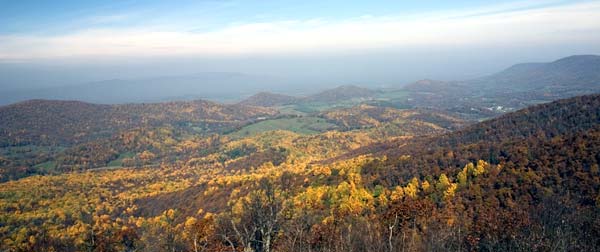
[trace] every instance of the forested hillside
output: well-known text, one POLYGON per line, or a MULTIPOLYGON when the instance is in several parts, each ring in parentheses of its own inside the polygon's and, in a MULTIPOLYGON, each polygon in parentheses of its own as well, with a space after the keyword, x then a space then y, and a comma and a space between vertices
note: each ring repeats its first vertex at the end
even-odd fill
POLYGON ((72 101, 57 101, 34 100, 0 107, 0 158, 2 162, 0 168, 0 181, 17 178, 33 174, 42 174, 110 166, 122 166, 124 161, 126 166, 156 164, 159 158, 167 156, 174 157, 173 153, 190 152, 190 141, 179 141, 186 139, 195 139, 194 148, 202 148, 210 141, 211 135, 231 131, 260 119, 276 116, 278 112, 272 109, 239 105, 225 105, 204 101, 111 105, 103 105, 72 101))
POLYGON ((264 108, 233 105, 223 105, 206 101, 201 101, 140 104, 106 105, 94 104, 75 101, 64 101, 33 100, 0 107, 0 129, 0 142, 1 146, 16 145, 24 145, 32 143, 47 145, 74 144, 104 136, 108 136, 117 131, 131 129, 144 126, 164 126, 171 125, 186 128, 195 127, 207 132, 218 132, 241 125, 246 121, 262 117, 275 115, 277 111, 264 108))
MULTIPOLYGON (((301 134, 290 139, 328 132, 334 142, 341 138, 361 146, 387 138, 440 134, 464 126, 469 122, 443 113, 424 110, 401 110, 362 105, 347 109, 325 106, 326 112, 309 114, 304 116, 282 114, 278 109, 243 105, 225 105, 203 101, 113 105, 102 105, 71 101, 55 101, 33 100, 0 108, 0 117, 7 119, 0 122, 0 157, 3 164, 0 168, 0 182, 36 174, 53 174, 90 169, 128 167, 156 166, 162 163, 174 165, 218 153, 226 144, 246 138, 250 139, 269 131, 282 130, 301 134), (354 117, 362 116, 360 125, 356 125, 354 117)), ((335 147, 329 149, 323 148, 318 154, 337 153, 335 147)))
MULTIPOLYGON (((406 110, 363 105, 350 108, 337 108, 310 115, 314 123, 331 123, 338 128, 307 131, 286 128, 286 123, 307 119, 303 117, 259 119, 253 129, 276 123, 281 128, 274 131, 252 131, 245 126, 230 132, 190 135, 172 126, 127 130, 117 135, 65 149, 50 150, 58 154, 49 159, 82 164, 110 156, 125 164, 118 168, 83 170, 61 170, 55 175, 37 175, 2 183, 0 190, 0 232, 2 250, 13 251, 536 251, 597 251, 600 246, 600 168, 600 95, 589 95, 538 105, 472 125, 445 112, 426 110, 406 110)), ((3 164, 17 160, 2 156, 3 164)))

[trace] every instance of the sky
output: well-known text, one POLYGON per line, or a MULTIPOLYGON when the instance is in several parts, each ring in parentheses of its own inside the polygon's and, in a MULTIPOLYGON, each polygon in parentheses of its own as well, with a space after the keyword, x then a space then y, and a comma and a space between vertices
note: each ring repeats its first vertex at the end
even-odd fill
POLYGON ((516 63, 532 61, 549 61, 574 54, 600 54, 600 1, 569 1, 551 0, 529 1, 445 0, 397 1, 270 1, 266 0, 226 1, 84 1, 58 0, 52 1, 0 0, 0 75, 0 89, 38 88, 43 86, 66 85, 119 78, 143 78, 204 72, 237 72, 274 76, 305 82, 338 84, 395 85, 425 78, 444 79, 465 79, 490 74, 516 63))

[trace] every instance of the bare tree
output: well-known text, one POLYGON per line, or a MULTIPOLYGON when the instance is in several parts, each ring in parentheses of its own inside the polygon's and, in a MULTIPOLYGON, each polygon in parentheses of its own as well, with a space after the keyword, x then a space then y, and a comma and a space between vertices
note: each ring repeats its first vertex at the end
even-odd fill
POLYGON ((276 237, 280 230, 281 224, 282 199, 278 194, 274 185, 269 179, 263 179, 259 181, 257 190, 249 193, 247 198, 242 200, 243 208, 243 213, 231 213, 231 217, 229 221, 229 225, 237 241, 244 246, 244 251, 271 252, 276 237))

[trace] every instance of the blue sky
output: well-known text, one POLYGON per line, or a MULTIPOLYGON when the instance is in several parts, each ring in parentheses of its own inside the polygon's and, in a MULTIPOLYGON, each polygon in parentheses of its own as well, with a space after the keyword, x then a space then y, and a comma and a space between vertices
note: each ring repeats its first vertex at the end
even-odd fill
MULTIPOLYGON (((426 0, 420 1, 318 1, 311 0, 301 1, 192 1, 133 1, 129 0, 119 1, 84 1, 68 0, 46 1, 18 0, 1 0, 0 5, 0 32, 4 34, 18 33, 65 33, 85 29, 104 27, 138 27, 148 25, 161 25, 175 28, 188 29, 196 26, 209 29, 222 27, 237 23, 275 21, 294 19, 311 19, 315 18, 342 19, 354 18, 367 15, 376 16, 417 15, 421 13, 463 10, 482 8, 490 6, 501 6, 498 1, 481 0, 443 1, 426 0)), ((503 11, 573 3, 578 1, 522 1, 504 3, 507 7, 512 4, 517 7, 503 9, 503 11)))
MULTIPOLYGON (((0 24, 0 32, 4 34, 18 33, 65 33, 83 29, 102 27, 131 27, 149 25, 162 25, 183 28, 191 28, 195 26, 211 28, 216 28, 238 23, 320 18, 337 19, 343 19, 359 17, 364 15, 381 16, 396 15, 483 7, 499 2, 482 0, 442 1, 425 0, 421 1, 270 1, 190 1, 133 1, 129 0, 121 1, 88 1, 66 0, 49 1, 29 0, 1 0, 0 5, 0 24)), ((550 3, 539 1, 530 3, 534 6, 540 6, 550 3)))
POLYGON ((143 78, 155 76, 189 74, 201 72, 238 72, 285 77, 302 82, 338 84, 357 83, 381 84, 404 83, 424 78, 451 80, 470 78, 494 73, 515 63, 537 61, 549 61, 575 54, 600 54, 600 1, 528 0, 500 1, 483 0, 357 1, 250 1, 165 1, 19 0, 0 0, 0 88, 31 88, 47 85, 63 85, 117 78, 143 78))
POLYGON ((300 53, 323 51, 340 51, 382 48, 409 48, 417 46, 480 46, 516 43, 566 43, 569 39, 578 42, 594 42, 598 40, 600 28, 600 1, 525 0, 504 2, 479 0, 447 1, 188 1, 58 1, 1 0, 0 8, 0 60, 12 60, 95 57, 128 57, 166 55, 234 55, 300 53))

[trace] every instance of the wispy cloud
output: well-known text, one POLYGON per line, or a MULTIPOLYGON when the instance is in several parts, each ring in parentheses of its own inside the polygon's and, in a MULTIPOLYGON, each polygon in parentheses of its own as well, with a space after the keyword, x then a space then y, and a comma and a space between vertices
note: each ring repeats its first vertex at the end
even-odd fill
MULTIPOLYGON (((433 46, 474 46, 508 45, 522 43, 546 45, 575 42, 600 42, 600 2, 588 2, 557 4, 553 1, 527 2, 470 10, 454 11, 408 16, 363 16, 342 20, 330 20, 326 18, 238 24, 228 26, 215 30, 192 31, 181 27, 92 28, 65 35, 55 36, 14 35, 0 37, 0 59, 22 59, 99 56, 147 56, 170 55, 218 55, 303 52, 307 51, 360 49, 388 47, 433 46)), ((97 23, 116 22, 126 19, 126 15, 92 17, 97 23)))

